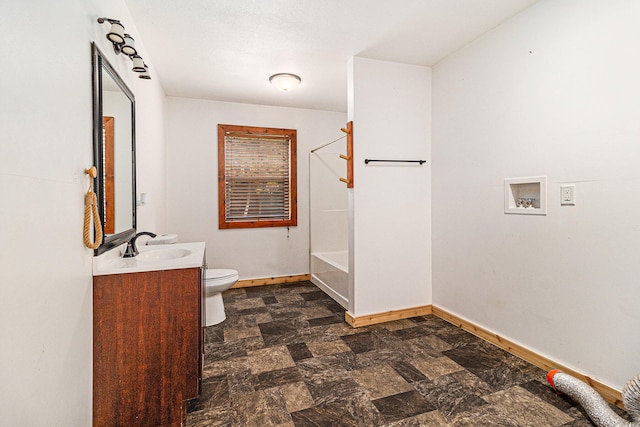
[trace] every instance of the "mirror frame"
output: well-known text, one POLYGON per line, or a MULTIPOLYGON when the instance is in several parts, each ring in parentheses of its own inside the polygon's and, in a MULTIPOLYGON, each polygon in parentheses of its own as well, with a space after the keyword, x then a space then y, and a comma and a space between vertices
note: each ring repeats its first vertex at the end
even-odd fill
POLYGON ((98 210, 101 224, 104 228, 104 205, 103 200, 105 188, 103 165, 103 152, 102 148, 103 138, 103 114, 102 75, 105 70, 131 102, 131 152, 132 174, 131 192, 132 212, 132 228, 108 236, 104 236, 102 244, 94 251, 94 255, 99 255, 129 241, 136 233, 136 170, 135 117, 135 98, 133 92, 129 89, 103 54, 96 45, 92 42, 92 72, 93 94, 93 138, 94 164, 98 170, 97 181, 95 186, 98 202, 98 210))

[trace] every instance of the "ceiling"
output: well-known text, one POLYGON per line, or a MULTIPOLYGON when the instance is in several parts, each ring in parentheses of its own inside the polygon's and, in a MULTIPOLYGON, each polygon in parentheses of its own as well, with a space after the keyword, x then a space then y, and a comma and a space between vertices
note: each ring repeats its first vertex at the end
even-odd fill
POLYGON ((149 57, 152 77, 160 80, 166 95, 211 100, 337 111, 347 111, 347 64, 350 57, 357 56, 410 64, 431 66, 537 1, 533 0, 180 0, 126 0, 149 57), (302 78, 302 84, 293 92, 280 92, 269 84, 268 77, 281 72, 295 73, 302 78))

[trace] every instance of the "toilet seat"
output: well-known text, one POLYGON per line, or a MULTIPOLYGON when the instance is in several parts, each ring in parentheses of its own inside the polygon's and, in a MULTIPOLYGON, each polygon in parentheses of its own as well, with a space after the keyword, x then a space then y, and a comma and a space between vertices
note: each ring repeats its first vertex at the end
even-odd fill
POLYGON ((238 271, 230 269, 207 269, 205 272, 205 280, 208 281, 231 278, 238 275, 238 271))

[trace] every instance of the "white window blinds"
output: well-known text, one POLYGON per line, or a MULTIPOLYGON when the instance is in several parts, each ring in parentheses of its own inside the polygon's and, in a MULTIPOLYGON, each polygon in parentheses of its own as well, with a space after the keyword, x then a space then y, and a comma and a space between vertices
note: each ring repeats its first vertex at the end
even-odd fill
POLYGON ((286 133, 280 135, 226 130, 224 135, 224 214, 223 223, 232 228, 234 223, 241 227, 241 223, 252 224, 244 226, 256 226, 295 225, 293 216, 295 199, 295 185, 291 185, 295 172, 295 146, 291 135, 286 133))

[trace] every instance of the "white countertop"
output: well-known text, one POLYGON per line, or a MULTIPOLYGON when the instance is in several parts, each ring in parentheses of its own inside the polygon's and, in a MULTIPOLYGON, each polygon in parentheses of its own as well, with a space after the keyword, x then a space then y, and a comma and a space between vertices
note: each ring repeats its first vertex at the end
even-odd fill
POLYGON ((205 252, 205 242, 195 242, 193 243, 183 243, 162 245, 144 246, 138 246, 139 255, 132 258, 122 258, 120 248, 115 248, 99 256, 93 258, 93 276, 166 270, 190 268, 197 268, 202 266, 205 252), (184 256, 168 259, 160 259, 163 255, 172 256, 171 254, 179 254, 184 256))

